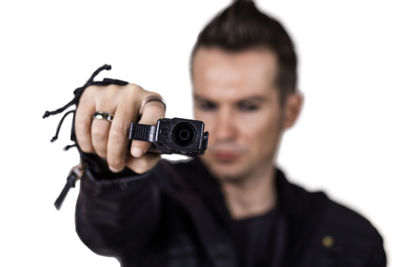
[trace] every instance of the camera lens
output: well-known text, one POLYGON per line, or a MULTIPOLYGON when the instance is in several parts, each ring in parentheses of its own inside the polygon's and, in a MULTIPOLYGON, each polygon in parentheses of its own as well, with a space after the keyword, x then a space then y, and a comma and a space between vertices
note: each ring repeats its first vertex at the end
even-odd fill
POLYGON ((177 124, 176 124, 173 130, 172 135, 173 139, 177 145, 185 147, 188 146, 194 141, 195 137, 195 130, 193 126, 189 123, 185 122, 181 122, 177 124))

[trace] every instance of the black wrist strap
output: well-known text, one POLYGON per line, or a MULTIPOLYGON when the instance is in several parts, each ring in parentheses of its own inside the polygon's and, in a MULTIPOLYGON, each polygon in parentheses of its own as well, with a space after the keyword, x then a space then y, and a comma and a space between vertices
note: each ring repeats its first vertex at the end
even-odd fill
MULTIPOLYGON (((63 106, 53 111, 46 111, 43 116, 44 119, 50 116, 58 114, 64 111, 68 108, 73 105, 78 105, 81 96, 86 88, 92 85, 97 85, 104 86, 112 84, 117 85, 127 85, 128 82, 120 80, 108 78, 104 78, 103 81, 94 81, 94 79, 101 71, 106 70, 111 70, 111 65, 105 64, 97 69, 90 77, 87 81, 83 86, 77 88, 73 91, 74 95, 73 99, 63 106)), ((70 114, 75 112, 75 110, 72 110, 64 114, 57 127, 56 133, 50 141, 53 142, 57 140, 60 129, 63 122, 66 117, 70 114)), ((72 141, 76 142, 76 139, 72 128, 71 137, 72 141)), ((76 146, 76 144, 70 145, 65 147, 64 149, 67 150, 72 147, 76 146)))
MULTIPOLYGON (((77 88, 73 91, 74 95, 73 99, 63 106, 53 111, 46 111, 43 116, 43 118, 58 114, 63 112, 71 106, 76 105, 75 109, 66 112, 60 120, 57 127, 55 135, 52 137, 51 142, 53 142, 57 140, 62 125, 65 119, 69 114, 74 114, 75 117, 76 107, 78 106, 80 98, 87 87, 93 85, 104 86, 113 84, 114 85, 119 85, 121 86, 129 84, 128 82, 116 79, 105 78, 101 81, 94 81, 97 75, 104 70, 111 70, 111 65, 105 64, 94 71, 93 73, 87 81, 83 86, 77 88)), ((58 210, 59 209, 71 187, 75 187, 75 182, 80 178, 73 169, 67 177, 67 181, 64 187, 54 204, 58 210)), ((73 144, 65 146, 63 150, 67 150, 73 147, 78 147, 77 141, 75 136, 74 125, 74 118, 71 129, 71 141, 73 141, 73 144)))

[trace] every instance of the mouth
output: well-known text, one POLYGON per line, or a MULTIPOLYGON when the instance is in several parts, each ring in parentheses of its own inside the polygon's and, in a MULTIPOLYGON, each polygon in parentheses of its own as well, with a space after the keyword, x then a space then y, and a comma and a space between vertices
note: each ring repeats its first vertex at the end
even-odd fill
POLYGON ((239 153, 235 151, 220 150, 212 153, 214 159, 221 163, 231 163, 235 161, 240 157, 240 153, 239 153))

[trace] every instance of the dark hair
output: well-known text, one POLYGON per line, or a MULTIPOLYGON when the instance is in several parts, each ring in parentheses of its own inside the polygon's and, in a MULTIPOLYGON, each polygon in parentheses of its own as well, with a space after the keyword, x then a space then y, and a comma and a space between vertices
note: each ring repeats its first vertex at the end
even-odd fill
POLYGON ((282 104, 285 100, 287 95, 295 91, 297 84, 297 59, 293 42, 284 28, 278 21, 259 11, 252 1, 245 1, 236 1, 218 14, 209 22, 199 34, 191 55, 191 68, 195 52, 201 47, 218 47, 231 52, 239 52, 247 49, 259 47, 266 47, 275 53, 278 59, 279 69, 276 80, 276 84, 280 91, 280 97, 282 104))

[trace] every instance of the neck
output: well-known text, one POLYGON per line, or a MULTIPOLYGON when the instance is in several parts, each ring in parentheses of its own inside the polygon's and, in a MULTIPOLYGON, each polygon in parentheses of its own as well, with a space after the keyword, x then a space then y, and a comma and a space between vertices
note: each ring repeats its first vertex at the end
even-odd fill
POLYGON ((275 173, 273 163, 268 166, 265 166, 257 171, 239 179, 239 181, 225 181, 221 183, 222 192, 223 192, 227 206, 233 219, 237 220, 264 214, 274 208, 276 204, 275 173))

